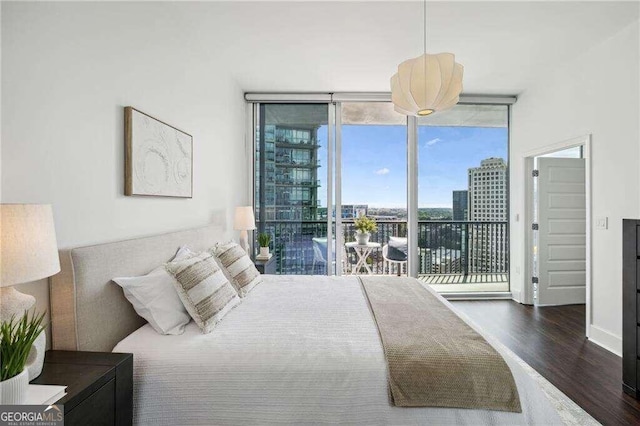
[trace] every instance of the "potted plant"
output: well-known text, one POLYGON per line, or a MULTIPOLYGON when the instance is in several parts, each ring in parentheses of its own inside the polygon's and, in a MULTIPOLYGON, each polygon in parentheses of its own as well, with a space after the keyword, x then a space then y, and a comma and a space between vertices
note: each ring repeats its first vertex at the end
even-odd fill
POLYGON ((20 318, 13 317, 8 321, 3 321, 0 325, 0 359, 2 360, 0 368, 0 395, 2 404, 19 404, 25 399, 29 382, 29 377, 26 363, 33 344, 37 337, 44 329, 44 313, 39 315, 26 313, 20 318))
POLYGON ((258 242, 260 247, 259 256, 260 257, 264 258, 268 258, 269 256, 269 245, 271 241, 271 237, 269 234, 265 233, 260 233, 258 236, 258 242))
POLYGON ((377 231, 377 225, 375 220, 366 216, 361 216, 355 219, 354 224, 356 231, 356 240, 359 245, 364 245, 368 244, 371 233, 377 231))

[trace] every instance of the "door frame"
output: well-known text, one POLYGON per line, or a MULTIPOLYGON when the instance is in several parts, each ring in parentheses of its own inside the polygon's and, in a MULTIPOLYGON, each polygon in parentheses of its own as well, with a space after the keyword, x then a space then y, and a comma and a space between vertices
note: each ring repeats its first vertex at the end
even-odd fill
POLYGON ((525 189, 523 193, 524 201, 524 212, 523 225, 525 229, 525 236, 523 244, 523 251, 525 258, 525 284, 523 290, 522 304, 533 305, 533 257, 532 248, 534 239, 531 225, 533 221, 533 184, 532 173, 534 169, 534 158, 543 155, 575 147, 582 146, 582 157, 585 161, 586 230, 586 309, 585 334, 588 339, 590 333, 592 288, 592 206, 591 153, 591 134, 587 134, 538 148, 524 153, 522 159, 524 166, 524 175, 525 189))

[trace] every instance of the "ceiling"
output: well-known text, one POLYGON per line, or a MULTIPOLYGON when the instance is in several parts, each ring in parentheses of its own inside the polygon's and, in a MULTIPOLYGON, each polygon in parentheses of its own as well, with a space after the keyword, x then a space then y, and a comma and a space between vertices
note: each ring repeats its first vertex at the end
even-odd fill
MULTIPOLYGON (((233 2, 204 4, 196 19, 190 19, 185 30, 193 36, 211 34, 212 29, 223 37, 199 38, 197 44, 201 43, 220 59, 244 91, 351 91, 388 91, 390 78, 399 62, 421 54, 423 41, 422 2, 379 2, 233 2)), ((455 53, 457 61, 465 65, 464 94, 519 94, 533 82, 638 19, 639 4, 635 2, 562 2, 430 2, 427 11, 428 51, 434 53, 446 51, 455 53)), ((174 3, 176 10, 185 3, 174 3)))
MULTIPOLYGON (((52 41, 51 55, 62 49, 74 51, 89 43, 98 57, 118 62, 122 58, 100 55, 101 49, 111 49, 121 43, 123 50, 134 49, 142 58, 161 67, 170 63, 178 70, 177 78, 198 80, 204 78, 235 82, 244 92, 388 92, 390 79, 400 62, 423 54, 423 4, 419 1, 333 1, 247 2, 243 1, 105 2, 23 2, 24 8, 15 7, 16 15, 31 8, 47 9, 46 21, 20 27, 25 34, 41 28, 44 45, 52 41), (76 34, 87 34, 62 44, 54 43, 58 34, 65 34, 71 27, 76 34), (178 57, 167 53, 174 51, 182 52, 178 57)), ((439 1, 429 3, 427 9, 427 48, 430 53, 452 52, 464 67, 464 94, 517 95, 565 63, 639 19, 639 1, 622 2, 524 1, 439 1)))

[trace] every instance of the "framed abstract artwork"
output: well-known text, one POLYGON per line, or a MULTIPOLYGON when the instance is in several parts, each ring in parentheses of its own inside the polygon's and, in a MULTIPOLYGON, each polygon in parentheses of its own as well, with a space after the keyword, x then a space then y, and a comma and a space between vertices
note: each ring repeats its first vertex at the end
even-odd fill
POLYGON ((176 197, 191 198, 193 191, 193 140, 192 136, 130 106, 125 108, 125 195, 176 197))

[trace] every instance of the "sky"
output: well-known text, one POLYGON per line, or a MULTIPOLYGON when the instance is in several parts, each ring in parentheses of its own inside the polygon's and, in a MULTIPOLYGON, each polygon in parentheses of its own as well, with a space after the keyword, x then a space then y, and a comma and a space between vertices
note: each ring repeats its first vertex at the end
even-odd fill
MULTIPOLYGON (((367 204, 371 207, 406 207, 406 169, 407 165, 406 126, 374 125, 342 125, 342 204, 367 204)), ((452 190, 467 190, 468 168, 479 166, 482 159, 497 157, 507 159, 508 133, 507 128, 451 127, 437 127, 419 126, 418 139, 419 207, 452 207, 452 190)), ((318 172, 322 187, 319 195, 322 205, 326 205, 326 126, 322 126, 317 133, 322 147, 319 153, 322 167, 318 172)))

